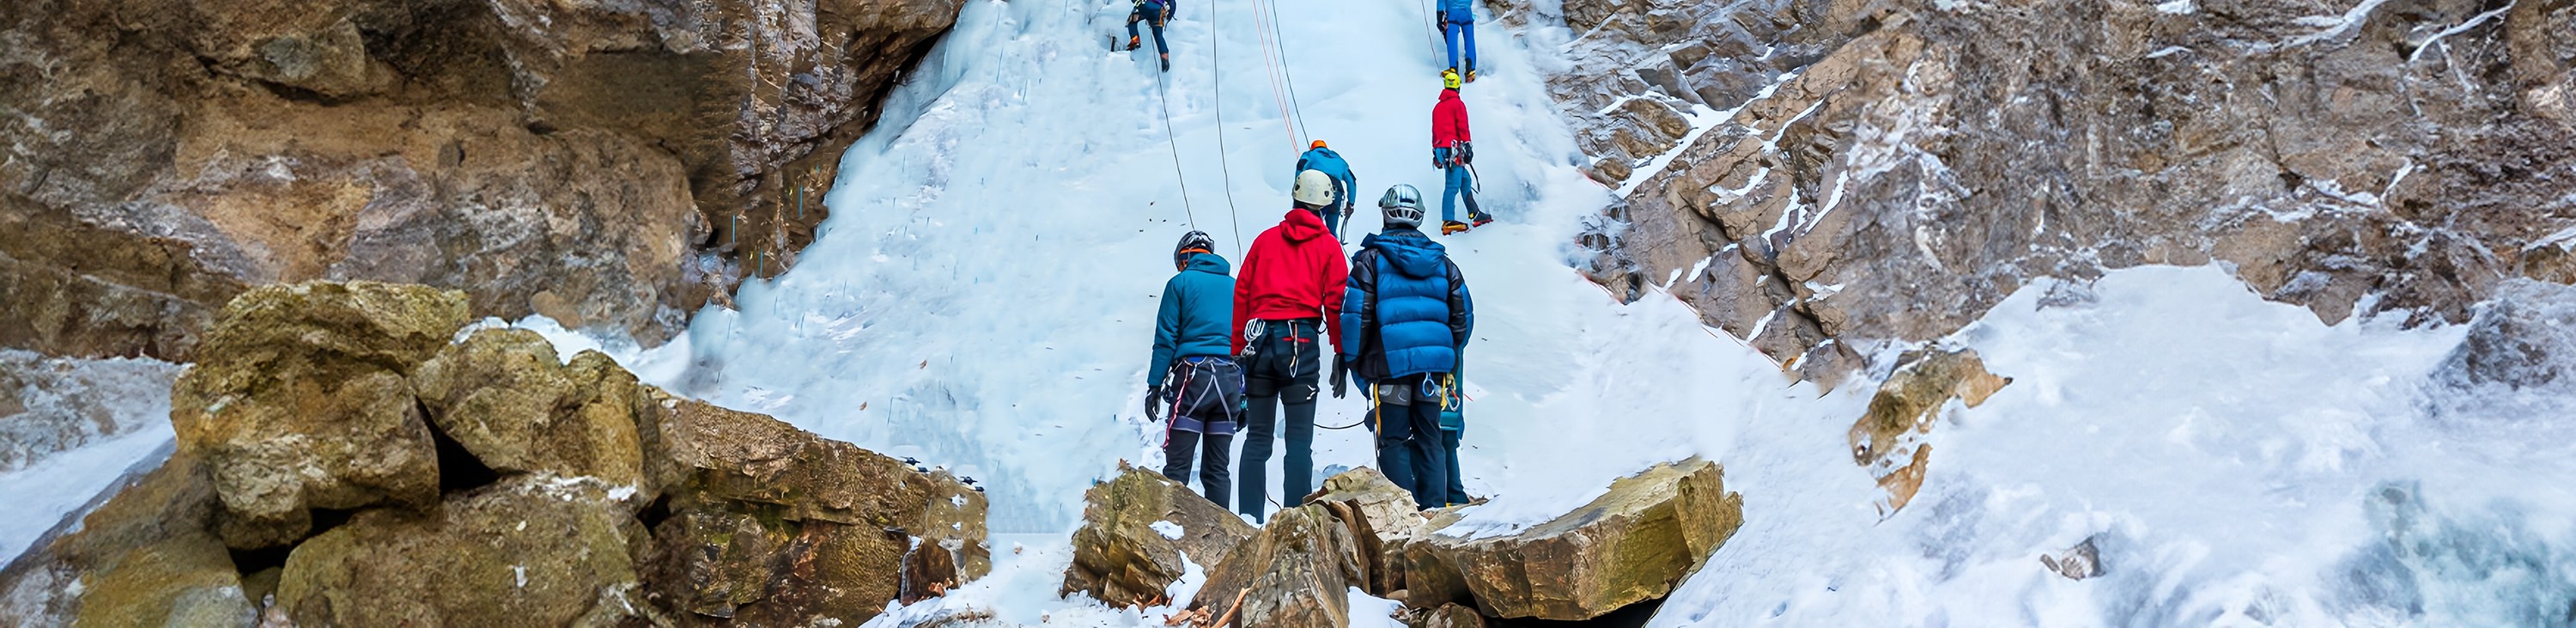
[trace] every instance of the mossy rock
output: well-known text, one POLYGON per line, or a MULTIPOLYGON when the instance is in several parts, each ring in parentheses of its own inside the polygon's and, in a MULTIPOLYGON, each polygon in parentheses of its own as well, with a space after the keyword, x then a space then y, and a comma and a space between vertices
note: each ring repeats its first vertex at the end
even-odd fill
POLYGON ((1488 617, 1556 620, 1588 620, 1641 601, 1663 597, 1707 560, 1742 524, 1742 497, 1724 490, 1721 469, 1717 464, 1697 458, 1660 465, 1613 482, 1606 494, 1569 513, 1512 535, 1472 538, 1435 534, 1408 546, 1408 606, 1433 609, 1448 603, 1472 603, 1488 617))
POLYGON ((1071 538, 1075 554, 1066 571, 1060 594, 1085 593, 1112 606, 1146 606, 1165 599, 1167 588, 1186 572, 1185 560, 1209 567, 1259 530, 1183 485, 1154 472, 1121 463, 1121 473, 1111 481, 1097 484, 1086 492, 1083 524, 1071 538), (1175 539, 1154 528, 1158 524, 1179 528, 1175 539))
POLYGON ((433 424, 490 469, 505 473, 540 473, 597 478, 613 485, 644 488, 643 447, 637 428, 636 399, 641 393, 633 376, 596 352, 584 352, 576 365, 563 365, 549 340, 534 332, 518 329, 486 329, 444 349, 419 366, 411 381, 433 424))
POLYGON ((299 544, 288 558, 278 585, 278 603, 297 624, 311 626, 540 626, 607 625, 638 618, 644 602, 629 546, 642 531, 614 493, 618 490, 594 479, 525 475, 448 497, 432 514, 380 508, 358 513, 348 523, 299 544))

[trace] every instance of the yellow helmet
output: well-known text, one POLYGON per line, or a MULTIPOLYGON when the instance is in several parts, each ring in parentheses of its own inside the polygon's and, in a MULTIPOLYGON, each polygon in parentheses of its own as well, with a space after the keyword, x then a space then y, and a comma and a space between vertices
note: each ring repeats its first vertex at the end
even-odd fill
POLYGON ((1443 85, 1445 89, 1459 89, 1462 83, 1460 74, 1454 69, 1444 69, 1441 74, 1443 85))

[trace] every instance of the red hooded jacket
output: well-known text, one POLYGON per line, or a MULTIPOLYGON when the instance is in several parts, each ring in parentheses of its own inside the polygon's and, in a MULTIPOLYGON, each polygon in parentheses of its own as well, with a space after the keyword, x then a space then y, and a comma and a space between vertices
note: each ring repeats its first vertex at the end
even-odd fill
POLYGON ((1472 141, 1467 112, 1457 89, 1443 89, 1433 110, 1432 133, 1432 148, 1447 148, 1457 141, 1472 141))
POLYGON ((1334 353, 1338 353, 1340 309, 1348 272, 1340 244, 1326 229, 1316 212, 1294 208, 1275 226, 1259 235, 1245 254, 1235 286, 1231 341, 1233 352, 1238 355, 1244 352, 1243 330, 1249 319, 1279 320, 1321 317, 1326 325, 1325 336, 1333 341, 1334 353))

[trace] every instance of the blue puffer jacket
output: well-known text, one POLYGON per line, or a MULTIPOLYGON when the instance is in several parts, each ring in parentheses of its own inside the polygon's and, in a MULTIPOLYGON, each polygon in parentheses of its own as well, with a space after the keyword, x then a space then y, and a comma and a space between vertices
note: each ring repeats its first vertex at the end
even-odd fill
POLYGON ((1440 0, 1439 5, 1444 17, 1449 21, 1455 23, 1472 23, 1474 19, 1472 14, 1473 0, 1440 0))
POLYGON ((1354 260, 1343 303, 1344 332, 1361 334, 1356 343, 1344 338, 1342 358, 1361 379, 1372 381, 1425 373, 1452 373, 1460 368, 1459 357, 1473 329, 1472 300, 1457 265, 1445 256, 1445 248, 1417 230, 1398 228, 1367 237, 1354 260))
POLYGON ((1212 253, 1192 254, 1188 266, 1168 280, 1162 293, 1147 384, 1160 389, 1173 361, 1180 358, 1203 356, 1227 356, 1231 354, 1230 331, 1235 283, 1228 260, 1212 253))

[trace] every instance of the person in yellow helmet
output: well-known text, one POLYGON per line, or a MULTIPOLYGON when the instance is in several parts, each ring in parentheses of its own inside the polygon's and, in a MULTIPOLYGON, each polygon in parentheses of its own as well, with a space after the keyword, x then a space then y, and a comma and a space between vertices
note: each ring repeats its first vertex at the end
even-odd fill
POLYGON ((1309 170, 1319 171, 1331 179, 1335 203, 1319 210, 1328 230, 1339 240, 1341 233, 1339 229, 1342 221, 1353 213, 1351 198, 1354 190, 1358 189, 1355 178, 1348 163, 1336 152, 1328 148, 1325 141, 1319 139, 1312 142, 1309 149, 1297 159, 1295 172, 1302 174, 1309 170))
POLYGON ((1469 168, 1473 155, 1468 115, 1459 93, 1460 77, 1455 71, 1443 72, 1444 88, 1433 111, 1432 144, 1436 168, 1444 171, 1445 186, 1442 202, 1442 235, 1461 233, 1475 226, 1481 226, 1493 220, 1491 216, 1481 211, 1474 197, 1472 175, 1469 168), (1462 198, 1467 206, 1469 222, 1459 222, 1454 214, 1457 201, 1462 198))

